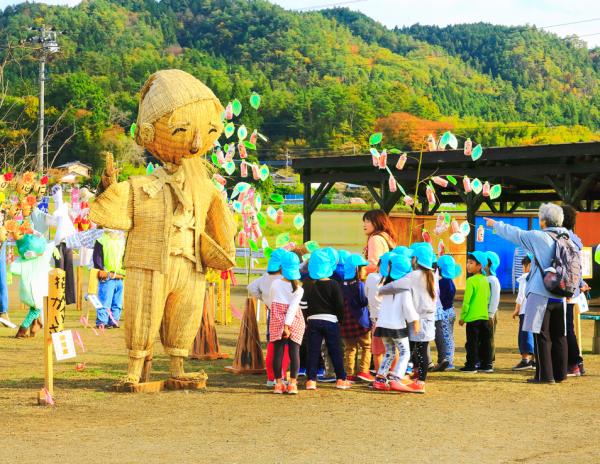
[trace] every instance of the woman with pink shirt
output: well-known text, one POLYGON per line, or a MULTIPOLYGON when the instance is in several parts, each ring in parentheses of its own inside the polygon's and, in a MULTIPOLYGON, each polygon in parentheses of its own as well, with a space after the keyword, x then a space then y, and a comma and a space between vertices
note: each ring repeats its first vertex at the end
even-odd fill
MULTIPOLYGON (((382 210, 370 210, 363 215, 363 227, 364 233, 368 236, 367 245, 365 249, 365 257, 369 263, 366 269, 367 274, 377 273, 380 259, 384 254, 396 247, 396 236, 389 216, 382 210)), ((379 367, 386 350, 381 338, 375 336, 372 332, 372 341, 371 350, 376 371, 379 367)), ((372 331, 374 332, 376 324, 376 312, 370 316, 375 320, 372 326, 372 331)))

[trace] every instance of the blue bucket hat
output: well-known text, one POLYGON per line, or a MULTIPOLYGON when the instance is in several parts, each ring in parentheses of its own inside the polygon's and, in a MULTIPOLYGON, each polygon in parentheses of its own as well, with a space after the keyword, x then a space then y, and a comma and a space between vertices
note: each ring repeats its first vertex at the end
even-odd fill
POLYGON ((432 248, 430 244, 426 243, 427 246, 420 245, 413 248, 413 256, 416 260, 417 264, 424 268, 432 270, 435 260, 435 256, 432 248))
POLYGON ((330 277, 333 271, 330 258, 328 254, 325 249, 321 249, 313 252, 310 259, 308 263, 308 271, 310 278, 316 280, 330 277))
POLYGON ((391 264, 390 277, 394 280, 400 279, 412 271, 411 259, 407 256, 394 253, 391 259, 391 264))
POLYGON ((410 245, 410 249, 414 251, 420 248, 424 248, 428 249, 433 253, 434 253, 433 246, 430 244, 432 243, 424 242, 415 242, 410 245))
POLYGON ((488 258, 486 253, 481 251, 474 251, 467 254, 467 258, 469 258, 473 259, 482 265, 482 272, 485 276, 485 272, 484 269, 487 264, 488 258))
POLYGON ((392 250, 393 252, 394 253, 409 257, 409 258, 412 257, 414 252, 413 249, 409 248, 405 246, 398 246, 392 250))
POLYGON ((388 277, 389 275, 390 266, 392 257, 396 254, 394 250, 389 252, 385 253, 381 256, 380 261, 379 272, 383 278, 388 277))
POLYGON ((486 252, 488 263, 489 261, 490 267, 490 273, 494 276, 496 276, 496 272, 500 264, 500 259, 497 253, 496 253, 492 251, 488 251, 486 252))
POLYGON ((289 280, 300 280, 301 276, 299 269, 300 264, 300 260, 298 256, 294 253, 285 251, 287 252, 282 256, 281 261, 282 271, 283 277, 289 280))
POLYGON ((16 241, 17 250, 22 259, 27 260, 33 259, 41 256, 45 252, 47 243, 44 237, 31 234, 25 234, 22 238, 16 241))
POLYGON ((365 258, 358 254, 352 254, 346 258, 344 264, 344 280, 351 280, 356 278, 356 269, 360 266, 364 266, 368 265, 368 260, 367 262, 365 258))
POLYGON ((437 259, 437 264, 443 278, 454 279, 460 275, 462 270, 460 266, 456 263, 453 257, 449 255, 443 255, 437 259))
POLYGON ((277 272, 281 270, 281 264, 282 266, 281 260, 285 253, 288 253, 288 251, 282 248, 278 248, 272 252, 267 265, 267 272, 277 272))
POLYGON ((322 248, 321 251, 324 251, 327 255, 329 259, 331 266, 331 274, 334 272, 338 264, 339 259, 339 255, 338 251, 331 247, 325 247, 327 248, 322 248))
POLYGON ((344 274, 344 265, 345 261, 351 254, 351 253, 345 250, 338 250, 338 260, 337 265, 334 272, 342 278, 343 278, 344 274))

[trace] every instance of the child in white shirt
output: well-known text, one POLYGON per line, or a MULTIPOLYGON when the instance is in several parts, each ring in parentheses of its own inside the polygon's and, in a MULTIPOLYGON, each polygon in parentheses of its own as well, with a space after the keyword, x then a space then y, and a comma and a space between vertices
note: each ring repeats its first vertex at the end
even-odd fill
POLYGON ((519 324, 518 341, 519 351, 521 355, 521 361, 511 369, 514 371, 534 369, 535 365, 533 358, 534 348, 533 334, 522 330, 524 316, 526 297, 526 285, 528 276, 531 266, 531 257, 528 255, 522 259, 523 274, 518 279, 519 289, 516 301, 515 309, 512 315, 513 319, 519 316, 519 324))

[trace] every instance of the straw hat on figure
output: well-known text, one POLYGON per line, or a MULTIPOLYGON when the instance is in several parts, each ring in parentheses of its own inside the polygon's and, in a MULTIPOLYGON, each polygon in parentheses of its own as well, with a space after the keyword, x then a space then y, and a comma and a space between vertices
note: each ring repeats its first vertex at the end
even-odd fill
POLYGON ((136 141, 165 164, 150 175, 132 177, 124 182, 117 182, 117 171, 113 165, 112 155, 107 154, 101 192, 91 206, 90 219, 101 227, 123 230, 128 233, 124 262, 127 274, 124 296, 125 335, 129 356, 127 377, 119 385, 138 392, 145 360, 151 361, 154 340, 159 333, 165 351, 170 357, 170 378, 167 384, 177 388, 192 388, 207 378, 204 373, 185 373, 184 362, 200 324, 204 300, 206 267, 225 271, 233 266, 235 257, 234 237, 236 229, 231 212, 209 177, 203 155, 209 151, 223 130, 222 115, 223 107, 210 89, 188 73, 178 70, 163 70, 152 75, 142 88, 135 136, 136 141))

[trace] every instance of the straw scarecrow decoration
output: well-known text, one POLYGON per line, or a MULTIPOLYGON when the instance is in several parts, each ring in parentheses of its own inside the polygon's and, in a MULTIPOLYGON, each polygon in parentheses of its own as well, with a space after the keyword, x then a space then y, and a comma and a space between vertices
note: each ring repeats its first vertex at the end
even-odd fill
POLYGON ((208 175, 208 166, 203 157, 213 146, 223 129, 222 117, 223 107, 210 89, 188 73, 178 70, 163 70, 152 75, 142 88, 135 134, 136 141, 165 164, 146 176, 132 177, 124 182, 117 182, 111 154, 107 154, 105 170, 102 177, 103 191, 91 206, 90 219, 102 227, 128 231, 124 262, 127 273, 124 298, 126 344, 129 351, 128 373, 121 385, 134 386, 139 384, 145 358, 151 358, 154 340, 159 332, 165 352, 170 356, 170 381, 185 383, 206 379, 205 373, 185 373, 183 366, 201 321, 205 289, 205 272, 208 267, 224 271, 233 267, 235 255, 234 237, 236 228, 230 211, 208 175))

